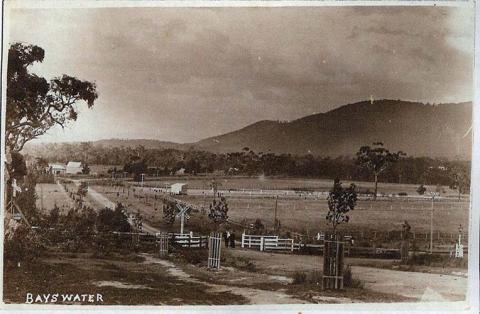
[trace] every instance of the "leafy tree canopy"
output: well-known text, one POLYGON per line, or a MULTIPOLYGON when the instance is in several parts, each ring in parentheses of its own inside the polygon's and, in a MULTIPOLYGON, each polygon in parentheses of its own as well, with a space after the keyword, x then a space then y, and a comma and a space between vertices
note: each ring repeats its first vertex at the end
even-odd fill
POLYGON ((77 113, 76 104, 81 101, 85 102, 90 109, 93 105, 98 96, 95 84, 87 81, 83 81, 68 75, 53 78, 49 82, 44 78, 29 72, 28 68, 35 63, 43 61, 45 54, 44 50, 38 46, 19 43, 15 43, 10 46, 8 56, 7 83, 6 137, 6 143, 11 152, 23 150, 25 143, 42 135, 54 125, 59 125, 63 127, 70 121, 77 120, 77 113))
POLYGON ((329 195, 327 199, 329 211, 328 212, 326 218, 328 222, 333 227, 333 233, 335 233, 337 228, 338 224, 345 223, 349 222, 349 216, 346 214, 351 210, 353 210, 356 205, 357 199, 357 194, 355 190, 355 185, 351 184, 348 188, 343 188, 341 183, 339 179, 335 179, 333 188, 329 193, 329 195))

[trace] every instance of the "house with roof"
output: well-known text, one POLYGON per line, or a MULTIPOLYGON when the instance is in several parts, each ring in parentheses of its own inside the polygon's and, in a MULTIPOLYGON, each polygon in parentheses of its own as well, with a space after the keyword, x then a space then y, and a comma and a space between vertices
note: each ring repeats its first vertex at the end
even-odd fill
POLYGON ((56 163, 50 163, 49 162, 48 167, 46 172, 55 175, 64 175, 66 172, 66 166, 62 164, 56 163))
POLYGON ((69 161, 66 166, 66 173, 69 174, 81 174, 83 169, 83 165, 82 162, 70 161, 69 161))

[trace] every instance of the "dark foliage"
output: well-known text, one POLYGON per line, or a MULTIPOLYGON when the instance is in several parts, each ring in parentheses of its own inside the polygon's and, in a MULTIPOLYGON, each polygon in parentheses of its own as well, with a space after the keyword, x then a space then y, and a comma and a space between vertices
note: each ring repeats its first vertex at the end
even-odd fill
POLYGON ((114 210, 106 207, 99 211, 96 223, 97 229, 100 232, 110 232, 114 231, 121 232, 130 232, 131 227, 128 221, 128 218, 126 214, 126 210, 122 204, 119 202, 114 210))
POLYGON ((12 152, 21 151, 27 142, 44 134, 54 125, 59 125, 63 127, 70 121, 77 120, 77 110, 75 106, 78 102, 85 102, 90 109, 93 105, 97 95, 95 84, 87 81, 81 81, 74 77, 66 75, 54 78, 49 82, 44 78, 29 72, 29 67, 38 62, 42 62, 45 55, 44 50, 38 46, 19 43, 15 43, 10 46, 8 54, 7 85, 6 137, 5 135, 6 144, 12 152))
MULTIPOLYGON (((366 168, 357 165, 357 159, 344 157, 333 158, 322 156, 306 155, 302 156, 287 154, 257 153, 252 151, 223 154, 217 154, 201 151, 183 151, 172 149, 146 149, 141 146, 135 148, 127 147, 105 147, 92 145, 88 147, 89 163, 95 164, 125 165, 124 170, 133 175, 137 172, 136 179, 141 180, 139 174, 144 173, 148 176, 167 175, 173 174, 181 168, 185 168, 185 173, 190 174, 211 173, 218 170, 228 175, 254 175, 326 178, 332 179, 337 177, 343 180, 374 181, 374 174, 366 168), (195 160, 195 167, 191 169, 189 160, 195 160), (135 156, 133 161, 131 156, 135 156)), ((470 180, 469 174, 470 162, 460 161, 452 161, 423 157, 404 157, 391 164, 378 175, 378 180, 384 182, 413 184, 444 185, 451 186, 453 181, 451 169, 463 169, 467 180, 470 180)), ((63 143, 61 144, 46 144, 36 149, 35 154, 43 157, 52 162, 58 161, 81 160, 84 154, 83 148, 78 144, 63 143)), ((117 173, 122 171, 116 166, 117 173)))
POLYGON ((221 197, 219 201, 215 200, 213 200, 213 202, 210 206, 208 217, 214 221, 216 223, 223 223, 227 221, 228 219, 228 205, 225 197, 221 197))
POLYGON ((339 179, 335 179, 333 188, 329 193, 327 200, 329 209, 326 218, 328 222, 333 227, 333 233, 335 233, 337 225, 343 223, 347 223, 349 220, 349 216, 346 214, 351 210, 353 210, 356 205, 357 199, 357 194, 355 190, 355 185, 351 184, 348 188, 343 188, 339 179))

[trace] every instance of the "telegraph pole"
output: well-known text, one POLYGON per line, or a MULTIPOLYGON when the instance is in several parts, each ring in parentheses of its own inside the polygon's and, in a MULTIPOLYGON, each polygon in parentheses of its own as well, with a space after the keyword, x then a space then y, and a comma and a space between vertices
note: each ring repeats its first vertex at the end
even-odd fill
POLYGON ((274 230, 277 231, 277 225, 278 227, 277 220, 277 213, 278 199, 278 195, 276 195, 275 199, 274 216, 274 230))
POLYGON ((430 229, 430 255, 434 254, 433 253, 433 226, 434 208, 434 202, 435 196, 439 195, 439 193, 435 192, 431 192, 432 199, 431 204, 431 210, 430 229))

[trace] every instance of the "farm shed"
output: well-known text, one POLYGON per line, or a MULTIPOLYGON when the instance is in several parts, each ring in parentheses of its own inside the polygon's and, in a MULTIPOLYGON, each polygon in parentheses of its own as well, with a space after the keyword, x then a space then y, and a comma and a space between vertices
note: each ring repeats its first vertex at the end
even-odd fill
POLYGON ((66 173, 69 174, 81 174, 83 166, 81 162, 68 161, 66 168, 66 173))
POLYGON ((183 195, 187 194, 187 184, 185 183, 173 183, 170 188, 170 192, 175 195, 179 195, 183 194, 183 195))
POLYGON ((48 172, 49 173, 56 175, 61 175, 65 174, 66 170, 66 169, 65 165, 61 164, 59 164, 49 163, 48 172))

